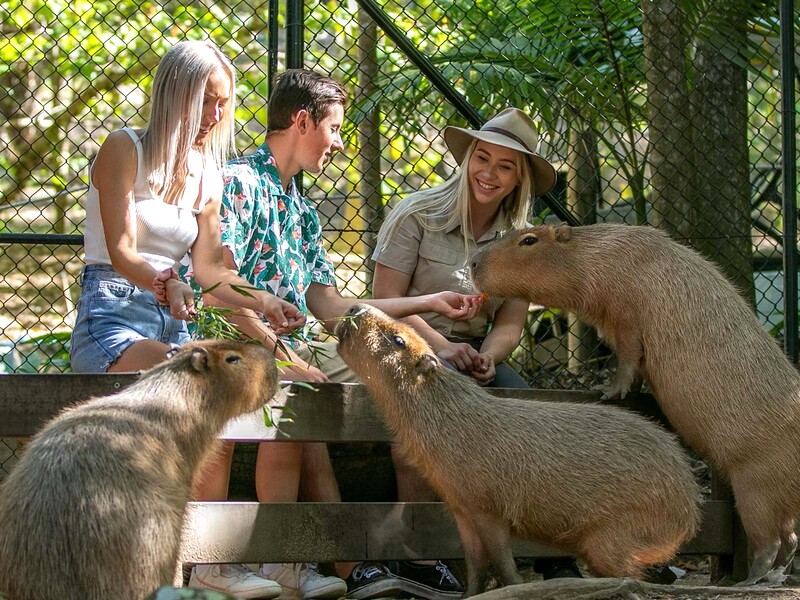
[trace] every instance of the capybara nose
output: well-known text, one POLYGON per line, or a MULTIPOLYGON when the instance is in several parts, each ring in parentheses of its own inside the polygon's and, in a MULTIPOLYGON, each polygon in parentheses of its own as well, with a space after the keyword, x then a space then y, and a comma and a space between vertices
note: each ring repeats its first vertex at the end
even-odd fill
POLYGON ((366 312, 370 310, 370 306, 365 304, 355 304, 348 309, 345 314, 346 317, 353 317, 357 316, 362 313, 366 312))

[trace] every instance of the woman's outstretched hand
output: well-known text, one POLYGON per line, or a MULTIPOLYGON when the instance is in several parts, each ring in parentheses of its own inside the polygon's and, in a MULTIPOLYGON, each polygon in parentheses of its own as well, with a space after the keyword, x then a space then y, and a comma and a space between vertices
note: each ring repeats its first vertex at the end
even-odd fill
POLYGON ((483 305, 485 298, 481 295, 466 295, 450 291, 444 291, 430 295, 430 304, 431 310, 456 321, 469 320, 475 317, 483 305))

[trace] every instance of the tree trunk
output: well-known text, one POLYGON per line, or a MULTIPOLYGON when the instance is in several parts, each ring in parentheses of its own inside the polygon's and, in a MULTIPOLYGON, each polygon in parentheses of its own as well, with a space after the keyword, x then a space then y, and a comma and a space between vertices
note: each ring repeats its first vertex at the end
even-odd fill
MULTIPOLYGON (((359 212, 364 226, 363 237, 365 258, 369 259, 375 246, 378 231, 383 219, 383 199, 381 193, 381 137, 379 127, 379 108, 377 104, 368 111, 358 127, 359 157, 359 170, 362 176, 357 186, 357 196, 362 204, 359 212)), ((375 93, 375 82, 378 74, 377 49, 378 30, 376 24, 363 9, 358 10, 358 81, 362 99, 369 97, 375 93)), ((369 260, 365 260, 366 276, 366 289, 371 289, 373 271, 369 260)))
POLYGON ((674 237, 684 240, 691 238, 694 215, 694 168, 692 164, 692 123, 689 110, 688 77, 686 66, 687 39, 684 33, 684 16, 680 0, 643 0, 643 28, 649 128, 651 179, 651 201, 653 208, 651 223, 664 229, 674 237))
POLYGON ((747 103, 747 72, 743 62, 734 60, 746 43, 746 29, 749 0, 740 0, 723 3, 714 3, 711 8, 717 13, 709 16, 712 22, 726 23, 724 39, 699 40, 694 64, 697 79, 693 94, 692 110, 695 136, 694 147, 697 172, 696 216, 697 220, 692 241, 694 248, 719 265, 731 281, 754 303, 752 259, 750 188, 747 131, 748 122, 747 103))
POLYGON ((9 129, 6 139, 10 141, 3 151, 10 160, 10 165, 7 173, 8 177, 4 182, 0 181, 0 202, 10 204, 29 199, 24 197, 24 189, 30 178, 34 168, 41 163, 42 158, 40 154, 32 152, 32 147, 37 137, 36 119, 39 111, 36 95, 36 90, 41 88, 41 80, 29 64, 21 60, 0 76, 0 90, 2 94, 0 101, 0 112, 4 118, 4 125, 9 129))
POLYGON ((746 42, 746 21, 751 0, 737 0, 726 3, 710 3, 709 14, 702 15, 712 31, 722 31, 716 38, 700 37, 694 41, 696 49, 689 69, 689 42, 685 34, 684 15, 677 0, 643 0, 646 77, 648 88, 648 105, 653 222, 681 241, 690 241, 697 250, 716 263, 751 301, 753 297, 749 170, 747 139, 747 76, 740 52, 746 42))
MULTIPOLYGON (((575 124, 579 128, 570 128, 568 133, 567 180, 567 206, 583 225, 594 224, 597 219, 596 210, 600 187, 599 176, 599 160, 597 152, 597 136, 592 126, 576 119, 575 124)), ((568 370, 575 375, 584 369, 595 353, 598 341, 594 328, 583 323, 570 313, 567 317, 568 330, 567 341, 569 355, 568 362, 568 370)))

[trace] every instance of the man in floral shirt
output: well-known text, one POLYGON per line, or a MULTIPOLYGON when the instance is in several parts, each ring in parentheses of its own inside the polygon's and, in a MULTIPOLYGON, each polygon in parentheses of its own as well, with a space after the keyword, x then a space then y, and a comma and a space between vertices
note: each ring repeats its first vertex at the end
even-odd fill
MULTIPOLYGON (((303 313, 308 314, 306 294, 310 284, 315 283, 325 286, 335 286, 334 268, 323 245, 322 230, 317 212, 310 202, 299 194, 293 178, 289 182, 288 188, 284 190, 275 158, 266 144, 262 144, 255 153, 229 162, 224 175, 225 189, 221 214, 221 228, 223 245, 231 251, 240 274, 256 287, 270 290, 277 296, 296 305, 303 313)), ((311 338, 307 329, 299 336, 307 341, 311 338)))
MULTIPOLYGON (((479 297, 446 292, 425 296, 376 300, 357 300, 340 296, 335 284, 334 269, 323 245, 322 230, 316 208, 298 192, 293 177, 302 171, 319 173, 333 154, 344 148, 340 135, 347 94, 336 81, 308 70, 296 69, 285 72, 276 82, 268 104, 268 130, 266 141, 253 153, 230 161, 225 170, 221 227, 226 264, 257 288, 266 289, 322 321, 327 330, 332 331, 338 321, 355 302, 368 302, 396 317, 433 311, 458 319, 472 319, 483 301, 479 297)), ((403 589, 403 582, 378 563, 340 564, 336 568, 347 580, 322 576, 307 565, 263 565, 258 575, 241 566, 229 566, 226 573, 205 564, 194 568, 190 585, 209 587, 239 595, 245 590, 271 597, 268 584, 280 583, 286 591, 307 600, 315 598, 337 598, 344 595, 357 600, 398 595, 403 589)), ((260 443, 256 471, 256 490, 260 502, 296 502, 303 472, 302 488, 308 501, 334 502, 341 500, 325 443, 271 443, 260 443)), ((293 364, 282 371, 286 379, 317 382, 332 381, 358 381, 335 350, 335 344, 314 341, 308 329, 278 345, 274 333, 257 314, 240 310, 233 319, 243 333, 275 350, 276 356, 293 364)), ((232 448, 232 443, 207 474, 197 495, 204 500, 225 500, 232 448)), ((443 564, 430 567, 437 579, 432 600, 459 598, 464 591, 443 564)))

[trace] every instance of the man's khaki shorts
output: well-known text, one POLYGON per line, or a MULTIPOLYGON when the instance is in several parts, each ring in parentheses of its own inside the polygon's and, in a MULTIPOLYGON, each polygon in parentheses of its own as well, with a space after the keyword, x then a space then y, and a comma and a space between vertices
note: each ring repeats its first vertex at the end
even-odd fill
POLYGON ((295 348, 295 352, 306 362, 320 369, 332 382, 345 383, 359 383, 360 381, 357 376, 348 366, 336 350, 336 342, 324 342, 310 341, 295 348))

